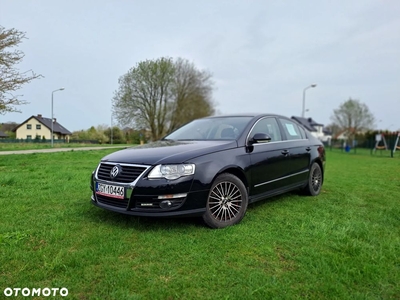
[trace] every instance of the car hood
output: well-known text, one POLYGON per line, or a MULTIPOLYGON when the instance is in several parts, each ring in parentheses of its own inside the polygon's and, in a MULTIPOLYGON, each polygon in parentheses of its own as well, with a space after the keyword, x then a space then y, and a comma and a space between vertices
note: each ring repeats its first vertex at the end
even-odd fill
POLYGON ((211 141, 180 141, 164 140, 122 150, 113 153, 108 155, 101 160, 104 162, 113 162, 138 164, 153 165, 162 164, 181 163, 186 162, 196 157, 215 152, 228 149, 237 148, 237 140, 211 141))

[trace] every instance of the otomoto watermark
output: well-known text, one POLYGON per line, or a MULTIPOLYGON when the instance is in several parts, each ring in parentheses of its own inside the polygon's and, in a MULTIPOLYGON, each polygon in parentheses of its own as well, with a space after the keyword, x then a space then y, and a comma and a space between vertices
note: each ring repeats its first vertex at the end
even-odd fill
POLYGON ((28 287, 20 288, 16 288, 6 287, 3 292, 4 296, 9 297, 18 297, 16 296, 31 297, 37 296, 46 297, 53 297, 55 296, 60 297, 58 296, 64 297, 68 296, 68 289, 63 287, 64 288, 47 288, 49 287, 41 288, 26 288, 28 287))

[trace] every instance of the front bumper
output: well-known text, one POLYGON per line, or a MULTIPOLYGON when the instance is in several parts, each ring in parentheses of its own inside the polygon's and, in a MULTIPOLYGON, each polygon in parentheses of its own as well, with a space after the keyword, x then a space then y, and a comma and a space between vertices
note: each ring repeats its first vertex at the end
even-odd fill
POLYGON ((189 209, 181 208, 174 210, 155 210, 137 209, 121 208, 111 205, 106 204, 97 200, 95 195, 92 195, 91 200, 92 198, 92 204, 98 207, 108 210, 116 212, 135 216, 156 217, 162 217, 185 216, 199 216, 203 215, 205 211, 205 207, 201 208, 193 209, 189 209))
POLYGON ((92 194, 91 199, 93 204, 104 209, 129 215, 140 216, 166 217, 171 216, 201 216, 205 211, 208 194, 208 190, 192 191, 193 181, 193 176, 189 176, 170 181, 165 179, 151 180, 144 178, 140 178, 133 183, 126 184, 101 180, 96 178, 95 173, 92 173, 91 184, 92 194), (121 199, 109 197, 96 193, 96 182, 107 184, 111 184, 117 186, 123 186, 125 189, 125 197, 121 199))

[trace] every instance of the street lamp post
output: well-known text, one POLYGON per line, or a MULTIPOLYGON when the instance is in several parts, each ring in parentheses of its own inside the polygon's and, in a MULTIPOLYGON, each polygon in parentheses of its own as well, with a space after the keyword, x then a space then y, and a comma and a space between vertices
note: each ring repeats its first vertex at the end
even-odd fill
POLYGON ((305 98, 306 90, 310 88, 314 88, 318 85, 316 84, 311 84, 311 85, 305 88, 304 88, 303 92, 303 96, 302 111, 302 118, 306 117, 305 116, 305 98))
POLYGON ((113 144, 113 127, 112 129, 113 124, 112 113, 111 116, 111 120, 110 135, 110 144, 113 144))
POLYGON ((56 90, 52 91, 51 104, 51 147, 53 147, 53 125, 54 121, 53 112, 53 95, 55 92, 64 90, 64 87, 60 88, 56 90))

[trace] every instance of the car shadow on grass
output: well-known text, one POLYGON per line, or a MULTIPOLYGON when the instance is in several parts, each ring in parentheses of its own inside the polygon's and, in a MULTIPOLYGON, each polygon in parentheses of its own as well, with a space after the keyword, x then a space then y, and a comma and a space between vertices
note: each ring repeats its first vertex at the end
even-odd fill
POLYGON ((112 226, 128 229, 134 228, 140 230, 163 230, 170 229, 198 227, 202 227, 207 228, 203 221, 202 221, 201 217, 143 217, 133 216, 105 210, 99 208, 93 207, 90 211, 86 216, 94 223, 100 223, 104 224, 105 222, 112 226))
MULTIPOLYGON (((193 228, 202 228, 209 229, 203 221, 201 217, 143 217, 133 216, 105 210, 97 207, 91 207, 86 215, 92 223, 106 223, 113 226, 125 229, 135 229, 143 231, 164 230, 178 229, 183 230, 193 228)), ((252 203, 248 207, 248 211, 261 210, 266 207, 282 202, 289 201, 295 201, 304 197, 299 190, 291 192, 265 199, 252 203)))
POLYGON ((296 190, 289 192, 275 196, 268 198, 263 199, 253 203, 249 204, 248 209, 249 210, 257 209, 261 209, 261 207, 269 206, 276 203, 290 201, 294 201, 308 198, 309 197, 305 195, 299 190, 296 190))

